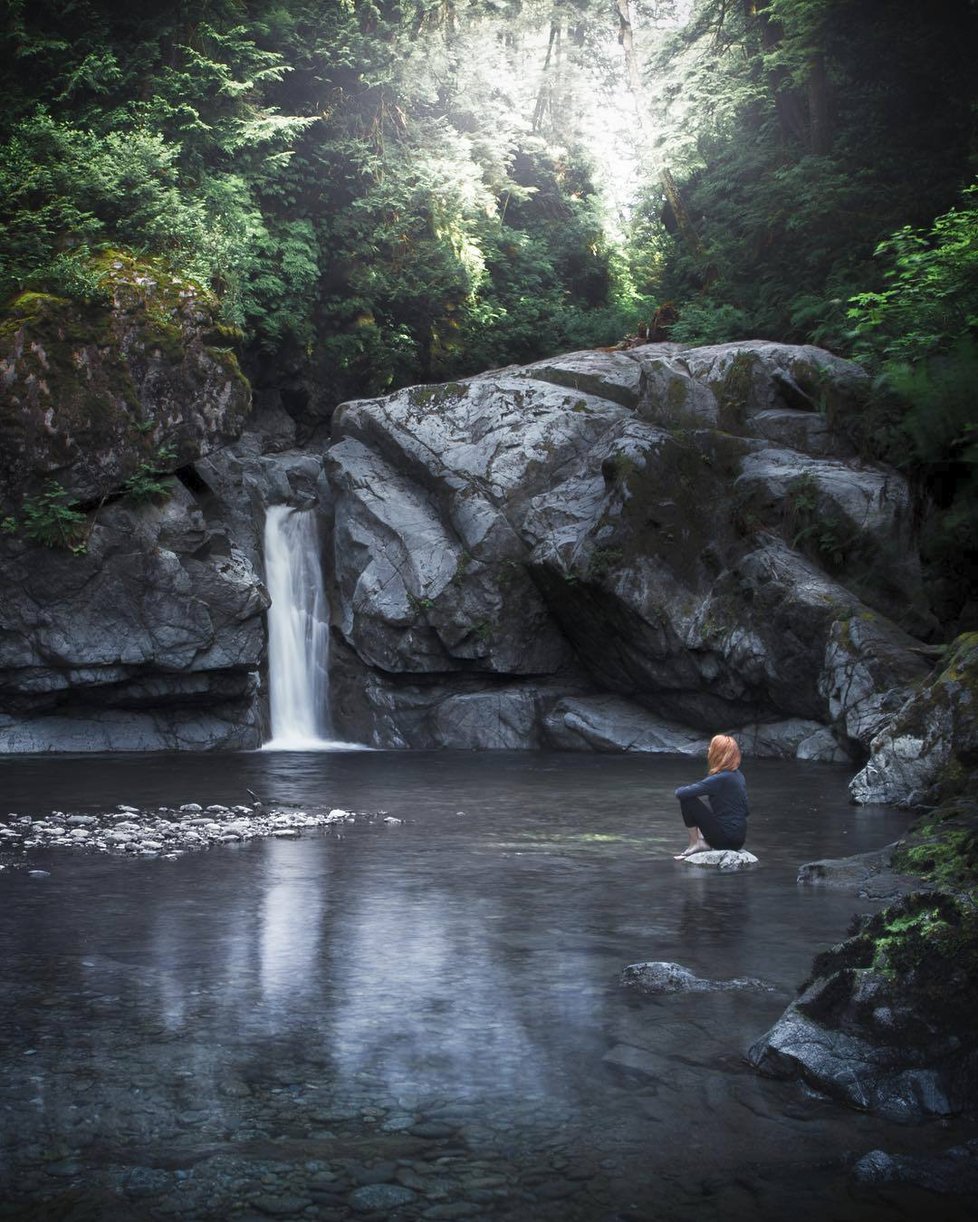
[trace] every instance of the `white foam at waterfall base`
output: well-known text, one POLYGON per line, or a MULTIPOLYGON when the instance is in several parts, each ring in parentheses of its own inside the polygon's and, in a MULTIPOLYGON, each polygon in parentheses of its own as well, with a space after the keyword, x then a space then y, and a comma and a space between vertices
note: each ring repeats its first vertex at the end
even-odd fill
POLYGON ((272 736, 262 749, 295 751, 353 749, 356 745, 333 740, 329 712, 328 665, 329 632, 328 613, 316 516, 313 511, 300 511, 284 504, 267 509, 264 537, 266 583, 271 601, 268 611, 270 715, 272 736))

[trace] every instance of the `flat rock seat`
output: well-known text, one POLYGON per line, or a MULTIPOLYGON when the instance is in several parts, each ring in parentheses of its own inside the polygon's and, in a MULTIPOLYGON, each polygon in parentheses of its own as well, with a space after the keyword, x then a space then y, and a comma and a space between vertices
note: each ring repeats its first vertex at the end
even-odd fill
POLYGON ((720 849, 722 850, 708 850, 680 859, 686 864, 702 868, 707 868, 726 872, 747 869, 758 864, 758 858, 748 851, 740 850, 720 849))

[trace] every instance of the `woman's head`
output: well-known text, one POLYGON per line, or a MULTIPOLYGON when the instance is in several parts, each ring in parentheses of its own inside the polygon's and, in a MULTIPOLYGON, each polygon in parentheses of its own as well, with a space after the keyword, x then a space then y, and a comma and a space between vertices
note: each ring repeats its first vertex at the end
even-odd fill
POLYGON ((712 738, 708 750, 708 767, 710 775, 723 770, 733 771, 740 767, 741 753, 737 743, 732 737, 725 735, 717 735, 712 738))

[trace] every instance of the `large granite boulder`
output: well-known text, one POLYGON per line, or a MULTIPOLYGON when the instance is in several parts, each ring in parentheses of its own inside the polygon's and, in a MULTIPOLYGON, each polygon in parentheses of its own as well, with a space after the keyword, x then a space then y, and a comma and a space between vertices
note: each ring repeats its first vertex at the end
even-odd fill
POLYGON ((506 745, 697 751, 713 731, 741 732, 753 753, 824 759, 863 757, 883 721, 927 670, 916 635, 931 630, 914 542, 909 490, 898 472, 856 459, 828 420, 866 390, 861 369, 818 349, 754 342, 699 349, 653 344, 622 352, 582 352, 445 385, 407 388, 383 399, 353 401, 337 409, 326 466, 336 501, 333 538, 334 716, 341 733, 378 746, 506 745), (501 719, 494 728, 480 724, 495 708, 501 719))
POLYGON ((215 302, 194 285, 126 257, 107 256, 103 265, 106 301, 85 310, 60 299, 30 293, 17 298, 0 324, 0 378, 5 390, 0 415, 0 496, 6 527, 0 542, 0 752, 250 748, 260 744, 258 690, 265 645, 264 612, 267 600, 254 560, 224 525, 222 506, 189 466, 238 436, 250 406, 249 388, 229 347, 233 336, 217 322, 215 302), (35 531, 38 512, 55 516, 63 511, 73 515, 45 547, 35 531))

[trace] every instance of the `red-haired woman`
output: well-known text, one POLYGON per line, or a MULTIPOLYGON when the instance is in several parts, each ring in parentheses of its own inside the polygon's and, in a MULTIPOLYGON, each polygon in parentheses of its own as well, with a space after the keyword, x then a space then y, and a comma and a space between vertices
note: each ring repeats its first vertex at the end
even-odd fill
POLYGON ((740 849, 745 843, 749 811, 746 784, 740 769, 741 754, 735 739, 725 735, 716 735, 710 742, 708 752, 708 776, 702 780, 676 789, 675 793, 680 802, 682 816, 689 835, 689 843, 686 849, 676 856, 677 860, 711 849, 740 849))

